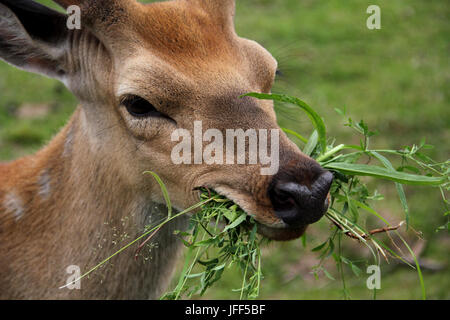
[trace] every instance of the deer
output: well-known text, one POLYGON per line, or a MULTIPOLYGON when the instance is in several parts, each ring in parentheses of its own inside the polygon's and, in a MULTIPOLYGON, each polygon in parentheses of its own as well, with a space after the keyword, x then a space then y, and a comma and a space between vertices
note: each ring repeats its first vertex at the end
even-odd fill
POLYGON ((85 271, 116 250, 119 237, 130 239, 141 235, 144 227, 165 218, 168 211, 161 189, 156 180, 142 173, 149 170, 157 173, 165 184, 175 211, 179 212, 200 201, 198 187, 206 187, 232 200, 256 221, 260 236, 279 241, 295 240, 323 216, 329 205, 329 190, 334 176, 303 152, 280 130, 272 101, 242 96, 249 92, 270 93, 277 69, 277 60, 257 42, 238 36, 234 28, 235 0, 175 0, 144 4, 134 0, 54 0, 64 11, 75 4, 81 11, 81 29, 67 27, 68 15, 30 0, 0 0, 0 59, 16 67, 59 80, 73 93, 80 103, 65 126, 37 153, 0 165, 0 299, 157 299, 167 289, 184 247, 173 231, 188 227, 189 215, 179 217, 165 226, 154 236, 148 258, 135 261, 133 249, 125 251, 91 277, 82 279, 79 289, 60 288, 68 277, 67 267, 74 265, 85 271), (195 121, 202 121, 203 127, 224 131, 230 128, 279 130, 279 170, 271 175, 260 175, 261 164, 174 164, 170 155, 175 143, 170 134, 179 127, 193 131, 195 121))

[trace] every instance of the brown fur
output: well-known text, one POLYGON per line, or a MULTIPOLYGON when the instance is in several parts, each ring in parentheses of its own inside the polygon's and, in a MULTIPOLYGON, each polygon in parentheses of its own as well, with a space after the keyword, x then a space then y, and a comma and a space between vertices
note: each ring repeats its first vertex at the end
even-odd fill
MULTIPOLYGON (((270 92, 277 63, 266 50, 254 42, 237 36, 233 26, 234 0, 183 0, 143 5, 133 1, 79 1, 85 23, 82 30, 69 31, 62 44, 49 43, 44 48, 41 42, 26 40, 26 50, 44 52, 40 57, 27 60, 27 65, 15 63, 12 52, 0 52, 0 57, 25 69, 52 75, 62 80, 82 103, 64 129, 43 149, 34 155, 0 166, 0 298, 81 298, 85 299, 120 298, 157 298, 165 289, 173 271, 180 244, 172 234, 173 230, 184 228, 186 218, 162 229, 152 242, 158 246, 147 253, 149 260, 133 261, 133 249, 125 251, 92 277, 81 281, 81 290, 58 289, 67 280, 66 266, 79 265, 84 272, 142 233, 145 225, 165 217, 166 210, 160 189, 151 177, 141 174, 147 170, 156 171, 166 184, 175 208, 182 210, 199 201, 195 187, 207 186, 234 200, 260 223, 260 234, 279 240, 292 239, 301 235, 307 226, 290 230, 273 212, 267 192, 271 177, 259 175, 260 165, 176 165, 171 162, 170 152, 176 143, 170 141, 170 133, 178 127, 192 130, 194 120, 202 120, 205 128, 229 129, 240 128, 269 129, 278 128, 272 103, 238 96, 251 91, 270 92), (149 122, 135 122, 119 103, 122 94, 138 94, 176 121, 176 125, 163 119, 153 119, 149 122), (51 60, 59 68, 57 73, 39 62, 51 60), (58 49, 57 53, 44 50, 50 45, 58 49), (118 241, 125 234, 129 235, 127 239, 118 241)), ((312 162, 285 135, 280 134, 281 167, 304 172, 312 162)), ((6 28, 20 37, 24 31, 16 22, 6 28)), ((64 7, 78 2, 59 0, 64 7)), ((10 10, 0 2, 0 14, 10 10)), ((0 24, 0 39, 5 27, 0 24)))

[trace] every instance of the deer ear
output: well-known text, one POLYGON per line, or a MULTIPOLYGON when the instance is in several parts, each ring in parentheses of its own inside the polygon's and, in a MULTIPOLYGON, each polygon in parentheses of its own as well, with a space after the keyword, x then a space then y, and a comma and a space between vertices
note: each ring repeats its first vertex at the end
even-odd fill
POLYGON ((0 59, 20 68, 29 71, 43 74, 63 81, 66 74, 64 63, 65 51, 67 47, 68 31, 66 24, 66 16, 50 9, 33 1, 27 0, 0 0, 0 59))

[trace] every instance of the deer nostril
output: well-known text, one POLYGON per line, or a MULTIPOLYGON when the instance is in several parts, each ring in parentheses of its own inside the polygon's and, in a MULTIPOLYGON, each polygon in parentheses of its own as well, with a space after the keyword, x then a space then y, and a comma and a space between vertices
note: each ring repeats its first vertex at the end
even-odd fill
POLYGON ((334 176, 330 172, 326 171, 315 180, 310 187, 295 182, 282 180, 274 182, 269 189, 268 193, 276 215, 287 224, 293 226, 309 224, 313 223, 319 220, 328 208, 329 203, 327 197, 334 176))
POLYGON ((278 204, 286 205, 290 206, 295 205, 295 201, 292 196, 289 192, 287 192, 281 188, 276 188, 274 189, 275 195, 275 197, 278 204))

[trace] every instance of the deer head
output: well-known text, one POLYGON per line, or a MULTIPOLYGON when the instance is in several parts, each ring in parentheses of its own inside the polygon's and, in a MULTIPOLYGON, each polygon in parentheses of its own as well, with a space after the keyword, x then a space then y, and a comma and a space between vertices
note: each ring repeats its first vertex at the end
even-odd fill
MULTIPOLYGON (((151 178, 142 174, 146 170, 155 171, 165 182, 175 209, 182 210, 198 201, 198 187, 206 186, 233 200, 258 222, 260 234, 273 239, 284 240, 300 237, 307 225, 319 220, 328 207, 327 195, 333 176, 299 150, 278 127, 272 102, 239 96, 249 92, 270 93, 278 64, 270 53, 257 43, 240 37, 236 34, 233 23, 235 5, 233 0, 178 0, 145 5, 133 0, 56 0, 64 9, 76 4, 81 10, 81 30, 69 30, 66 26, 66 16, 31 1, 20 0, 0 0, 0 58, 20 68, 59 79, 76 95, 80 102, 80 127, 83 132, 85 146, 94 152, 120 181, 153 201, 165 203, 159 188, 151 178), (261 175, 262 163, 220 163, 173 163, 172 153, 179 143, 173 136, 174 131, 181 129, 192 136, 192 143, 200 143, 203 148, 207 141, 195 139, 195 127, 200 121, 203 129, 214 129, 225 137, 228 129, 256 130, 270 132, 270 137, 279 137, 278 141, 272 139, 268 147, 273 152, 279 151, 278 170, 268 175, 261 175)), ((246 160, 252 156, 248 148, 244 150, 246 160)))

